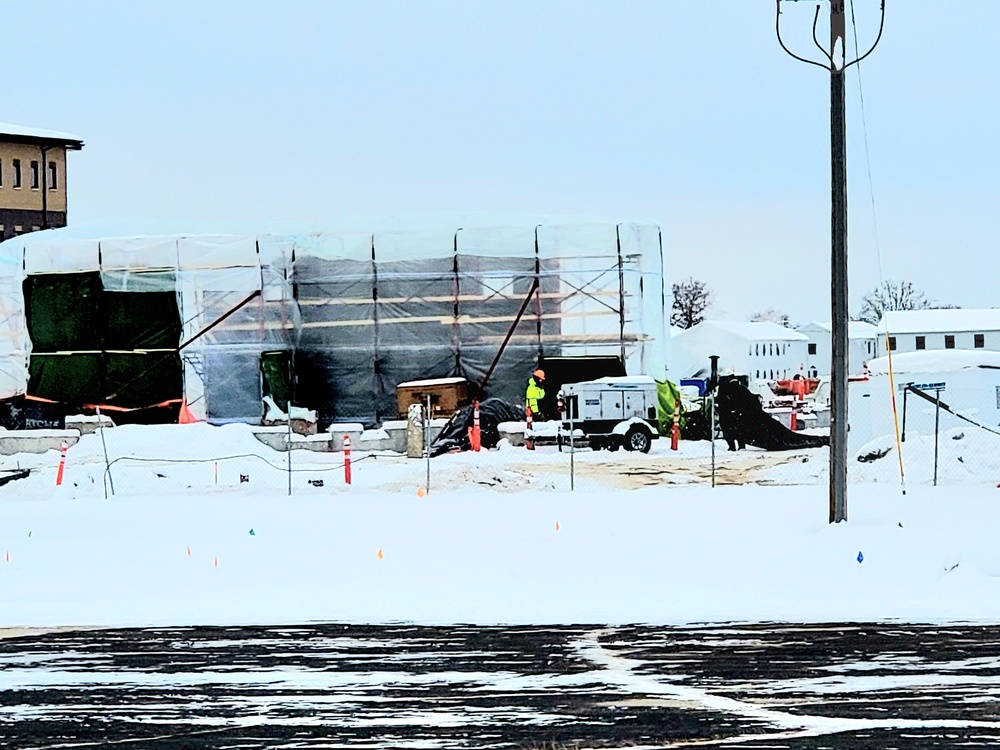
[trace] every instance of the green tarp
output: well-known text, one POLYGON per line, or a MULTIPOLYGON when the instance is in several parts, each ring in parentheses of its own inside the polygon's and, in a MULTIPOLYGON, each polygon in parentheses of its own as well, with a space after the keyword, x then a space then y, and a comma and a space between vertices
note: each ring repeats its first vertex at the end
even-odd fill
POLYGON ((684 413, 680 406, 680 392, 677 385, 669 381, 656 381, 658 400, 658 431, 660 435, 666 436, 671 434, 674 410, 680 409, 680 428, 684 427, 684 413))
POLYGON ((262 377, 262 395, 271 397, 278 408, 287 413, 288 409, 289 395, 291 391, 291 361, 290 352, 286 351, 266 352, 261 354, 260 362, 262 377))
POLYGON ((28 394, 71 404, 109 404, 129 408, 140 408, 182 396, 182 370, 180 356, 176 349, 180 341, 181 325, 175 292, 111 292, 103 288, 99 273, 31 275, 24 282, 25 309, 32 350, 29 362, 28 394))

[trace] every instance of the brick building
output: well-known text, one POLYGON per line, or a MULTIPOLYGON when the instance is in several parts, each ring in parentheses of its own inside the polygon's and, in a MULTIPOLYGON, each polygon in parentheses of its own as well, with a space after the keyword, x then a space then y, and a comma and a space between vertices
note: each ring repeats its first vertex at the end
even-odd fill
POLYGON ((0 123, 0 240, 41 229, 63 227, 67 222, 67 199, 66 152, 72 150, 80 150, 84 144, 78 137, 69 134, 0 123))

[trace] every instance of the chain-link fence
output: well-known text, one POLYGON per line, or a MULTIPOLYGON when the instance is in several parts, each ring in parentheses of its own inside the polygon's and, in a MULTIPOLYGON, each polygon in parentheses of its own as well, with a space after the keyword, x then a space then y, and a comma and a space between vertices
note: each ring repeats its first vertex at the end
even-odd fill
MULTIPOLYGON (((481 450, 469 450, 474 422, 436 417, 424 421, 422 407, 411 411, 411 419, 386 422, 378 430, 366 430, 359 424, 339 424, 322 433, 302 434, 283 424, 264 427, 241 424, 129 425, 102 428, 97 420, 73 423, 75 430, 9 433, 1 438, 3 479, 14 482, 18 493, 50 493, 57 484, 72 496, 128 496, 231 493, 310 496, 369 490, 414 494, 463 489, 571 491, 624 490, 655 486, 807 485, 827 482, 829 455, 827 447, 767 451, 749 444, 733 451, 717 428, 716 440, 682 438, 674 443, 669 427, 664 435, 650 428, 651 441, 631 444, 625 433, 595 433, 567 420, 536 421, 529 427, 514 407, 494 412, 484 406, 479 437, 481 450)), ((879 419, 867 430, 859 416, 856 431, 863 442, 850 450, 850 483, 899 483, 901 468, 907 484, 931 485, 996 484, 1000 481, 1000 426, 995 426, 996 403, 987 403, 981 389, 928 390, 909 387, 897 402, 896 420, 879 419), (900 461, 895 430, 899 424, 900 461)), ((798 432, 822 436, 827 428, 810 427, 798 432)))
POLYGON ((898 481, 901 469, 907 483, 940 485, 1000 483, 1000 427, 997 423, 998 404, 995 389, 950 387, 943 383, 928 383, 917 387, 911 384, 900 386, 896 414, 901 452, 897 453, 895 437, 892 433, 878 435, 858 450, 856 458, 861 467, 856 473, 861 481, 898 481))

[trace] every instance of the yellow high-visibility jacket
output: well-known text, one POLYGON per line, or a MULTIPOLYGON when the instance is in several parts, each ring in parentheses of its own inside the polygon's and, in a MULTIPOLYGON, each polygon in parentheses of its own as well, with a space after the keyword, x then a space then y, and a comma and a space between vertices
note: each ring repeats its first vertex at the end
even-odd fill
POLYGON ((536 383, 534 376, 529 378, 526 392, 525 401, 526 407, 530 409, 533 415, 539 415, 539 401, 545 397, 545 390, 536 383))

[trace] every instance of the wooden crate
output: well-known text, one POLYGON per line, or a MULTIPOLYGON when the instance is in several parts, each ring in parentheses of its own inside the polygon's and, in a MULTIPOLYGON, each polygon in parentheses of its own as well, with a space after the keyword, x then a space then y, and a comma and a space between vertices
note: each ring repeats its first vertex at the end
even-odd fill
POLYGON ((468 383, 466 379, 457 377, 430 380, 412 381, 399 384, 396 388, 398 418, 406 418, 409 407, 413 404, 425 404, 427 397, 431 396, 432 417, 449 417, 456 411, 469 404, 468 383))

